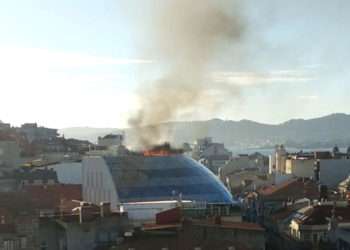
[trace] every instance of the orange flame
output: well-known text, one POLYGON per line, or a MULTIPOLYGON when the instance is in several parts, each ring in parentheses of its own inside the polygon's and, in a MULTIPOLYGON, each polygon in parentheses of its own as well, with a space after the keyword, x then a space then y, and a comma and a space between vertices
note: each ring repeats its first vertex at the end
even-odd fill
POLYGON ((164 143, 166 144, 156 146, 153 148, 149 150, 145 150, 143 153, 143 155, 146 157, 159 156, 169 156, 183 153, 183 151, 179 149, 172 149, 168 143, 164 143))
POLYGON ((167 150, 147 150, 143 152, 144 156, 148 157, 155 156, 169 156, 175 154, 171 152, 170 152, 167 150))

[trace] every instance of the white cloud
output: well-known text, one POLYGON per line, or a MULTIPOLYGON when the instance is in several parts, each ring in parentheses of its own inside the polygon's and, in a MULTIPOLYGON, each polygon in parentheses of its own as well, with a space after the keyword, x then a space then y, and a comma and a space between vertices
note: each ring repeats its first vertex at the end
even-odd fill
POLYGON ((264 84, 281 83, 306 82, 315 80, 316 78, 313 73, 314 72, 303 70, 275 70, 277 71, 263 72, 239 72, 221 71, 212 73, 212 78, 217 82, 223 82, 228 83, 239 86, 256 86, 264 84))
POLYGON ((315 101, 319 100, 319 96, 315 95, 303 95, 296 97, 301 100, 308 101, 315 101))
POLYGON ((119 59, 119 58, 95 56, 72 52, 56 51, 38 48, 25 48, 3 47, 0 50, 0 69, 6 69, 14 67, 19 68, 25 67, 30 70, 37 69, 59 69, 76 68, 92 66, 103 65, 133 64, 139 64, 152 63, 152 60, 142 59, 131 59, 125 58, 119 59))
POLYGON ((73 53, 52 51, 44 49, 0 48, 0 89, 1 93, 0 104, 0 119, 19 125, 24 122, 38 122, 46 126, 60 127, 84 125, 97 126, 124 126, 129 112, 133 110, 136 104, 136 99, 130 89, 128 78, 130 76, 117 67, 122 64, 135 64, 152 63, 148 60, 138 59, 126 59, 110 58, 73 53), (116 65, 112 67, 104 67, 109 65, 116 65))

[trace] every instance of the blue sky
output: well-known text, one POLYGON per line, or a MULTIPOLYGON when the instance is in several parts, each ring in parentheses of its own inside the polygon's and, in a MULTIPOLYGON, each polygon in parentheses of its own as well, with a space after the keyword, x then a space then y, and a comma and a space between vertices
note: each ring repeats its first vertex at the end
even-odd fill
MULTIPOLYGON (((2 96, 0 100, 0 119, 18 125, 24 122, 37 122, 42 125, 61 128, 72 126, 125 127, 131 113, 137 111, 138 99, 135 93, 144 80, 156 77, 161 71, 160 63, 150 55, 143 52, 147 39, 143 31, 143 16, 148 14, 157 0, 127 1, 109 0, 103 1, 81 0, 41 1, 37 0, 25 1, 14 0, 0 2, 0 84, 2 96)), ((330 1, 284 1, 272 0, 260 1, 246 0, 241 10, 247 25, 246 37, 241 46, 245 52, 244 60, 238 63, 230 60, 221 64, 221 68, 216 67, 215 72, 209 72, 216 81, 231 82, 239 86, 240 95, 231 100, 214 114, 190 114, 191 119, 209 119, 215 117, 234 120, 247 119, 270 123, 278 123, 293 118, 309 118, 336 112, 350 113, 350 104, 348 99, 350 74, 348 68, 350 64, 350 36, 348 30, 350 22, 350 2, 346 0, 330 1)))

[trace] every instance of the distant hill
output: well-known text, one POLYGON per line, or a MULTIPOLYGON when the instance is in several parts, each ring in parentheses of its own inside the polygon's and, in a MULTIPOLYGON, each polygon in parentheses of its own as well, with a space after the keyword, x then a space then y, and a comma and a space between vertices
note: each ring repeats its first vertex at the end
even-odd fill
POLYGON ((111 128, 102 128, 82 127, 71 127, 69 128, 65 128, 58 131, 60 134, 65 136, 65 138, 72 138, 84 140, 88 140, 91 142, 97 142, 97 138, 100 136, 103 136, 110 133, 117 133, 121 131, 119 129, 111 128))
MULTIPOLYGON (((308 120, 300 119, 294 119, 278 125, 263 124, 247 120, 236 121, 216 119, 205 121, 177 122, 171 122, 159 125, 171 135, 168 139, 171 143, 179 144, 186 142, 193 142, 196 138, 206 136, 213 137, 215 141, 224 142, 227 146, 236 147, 267 147, 272 146, 278 143, 282 143, 292 147, 329 147, 337 144, 340 146, 346 146, 350 145, 350 115, 344 114, 333 114, 327 116, 308 120)), ((109 128, 94 128, 79 127, 75 128, 66 128, 59 131, 67 138, 71 137, 79 139, 86 139, 95 142, 99 136, 114 132, 119 132, 119 129, 109 128)), ((135 135, 133 128, 125 130, 126 136, 132 141, 135 135)))

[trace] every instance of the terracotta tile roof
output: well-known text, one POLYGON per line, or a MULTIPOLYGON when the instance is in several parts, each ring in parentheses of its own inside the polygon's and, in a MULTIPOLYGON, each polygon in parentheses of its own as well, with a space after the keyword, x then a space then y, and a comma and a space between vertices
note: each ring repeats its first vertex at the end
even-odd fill
MULTIPOLYGON (((72 213, 63 214, 59 214, 40 217, 40 221, 48 221, 54 219, 60 220, 67 223, 78 223, 80 219, 80 217, 78 213, 74 213, 70 212, 72 213)), ((85 216, 84 221, 85 222, 92 222, 99 218, 101 218, 101 216, 99 212, 89 212, 89 214, 85 216)), ((124 213, 113 212, 107 216, 109 217, 103 217, 107 219, 110 218, 120 217, 124 215, 124 213)))
POLYGON ((283 208, 277 211, 270 216, 271 219, 275 221, 282 220, 286 219, 287 218, 292 215, 295 211, 293 208, 289 207, 285 208, 283 208))
POLYGON ((11 234, 16 233, 15 226, 14 224, 0 224, 0 234, 11 234))
POLYGON ((264 231, 264 227, 263 229, 259 224, 244 222, 227 222, 215 223, 211 221, 207 221, 202 220, 198 221, 194 221, 194 225, 205 226, 209 226, 225 228, 232 229, 247 230, 260 231, 264 231))
POLYGON ((230 223, 226 222, 222 222, 221 227, 226 228, 239 229, 246 230, 263 231, 264 231, 264 227, 263 229, 260 225, 254 223, 242 222, 232 222, 230 223))
MULTIPOLYGON (((329 219, 330 217, 331 219, 333 206, 331 205, 319 205, 311 207, 307 208, 304 213, 300 213, 293 218, 300 224, 305 225, 324 225, 329 223, 329 219)), ((335 210, 335 215, 338 221, 338 223, 349 223, 350 221, 350 207, 348 206, 346 207, 336 207, 335 210)))
POLYGON ((8 208, 0 207, 0 217, 4 216, 5 217, 11 215, 11 213, 8 208))
POLYGON ((263 188, 259 189, 259 193, 265 196, 271 195, 286 188, 290 185, 296 182, 298 180, 296 179, 292 179, 285 181, 278 185, 272 185, 265 187, 261 187, 263 188))
POLYGON ((70 200, 81 200, 82 196, 81 185, 65 184, 54 184, 56 185, 26 186, 24 190, 31 198, 39 209, 58 209, 62 203, 66 202, 66 206, 70 200))
POLYGON ((12 214, 14 214, 22 212, 33 212, 35 208, 35 205, 31 199, 29 195, 24 192, 0 192, 0 207, 4 210, 2 211, 6 210, 12 214))
POLYGON ((161 224, 163 225, 155 224, 144 224, 142 228, 143 228, 144 231, 156 230, 169 229, 176 229, 181 227, 182 225, 178 223, 176 224, 161 224))
POLYGON ((252 249, 237 241, 221 240, 222 241, 213 240, 211 241, 209 240, 202 242, 203 246, 202 250, 203 249, 216 249, 214 250, 221 249, 228 249, 228 247, 232 246, 236 247, 233 249, 240 250, 248 250, 252 249))
POLYGON ((257 192, 261 195, 266 199, 277 200, 285 200, 289 198, 292 199, 297 199, 306 197, 311 198, 318 198, 319 194, 318 185, 314 182, 310 180, 306 179, 307 180, 299 179, 292 179, 284 182, 278 185, 272 185, 268 187, 262 188, 257 192))

